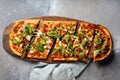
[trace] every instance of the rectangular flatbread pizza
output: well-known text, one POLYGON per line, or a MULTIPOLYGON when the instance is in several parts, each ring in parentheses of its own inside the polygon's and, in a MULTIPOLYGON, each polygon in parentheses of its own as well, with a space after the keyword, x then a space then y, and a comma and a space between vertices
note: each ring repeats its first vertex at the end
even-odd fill
POLYGON ((23 20, 20 20, 15 22, 11 30, 9 38, 9 45, 14 55, 21 56, 19 57, 23 58, 27 57, 27 59, 38 60, 42 59, 46 59, 47 60, 50 53, 50 60, 55 61, 87 61, 87 60, 92 58, 94 61, 95 62, 100 61, 106 58, 110 53, 112 49, 112 39, 108 30, 104 27, 100 25, 96 25, 88 22, 80 21, 50 21, 38 19, 27 19, 23 20))

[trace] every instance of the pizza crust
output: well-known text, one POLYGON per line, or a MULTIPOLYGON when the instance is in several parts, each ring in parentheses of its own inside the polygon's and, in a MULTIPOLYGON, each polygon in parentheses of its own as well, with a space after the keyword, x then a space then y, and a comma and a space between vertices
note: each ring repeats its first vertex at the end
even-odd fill
POLYGON ((49 56, 48 55, 42 56, 44 55, 40 56, 34 55, 34 56, 30 53, 28 53, 27 58, 36 59, 45 59, 49 56))
POLYGON ((14 31, 15 27, 19 24, 24 22, 24 20, 18 20, 20 21, 16 21, 13 26, 10 33, 9 38, 9 45, 12 51, 15 55, 20 56, 23 54, 18 52, 12 47, 14 45, 12 41, 14 37, 15 32, 14 31))
POLYGON ((53 58, 54 61, 78 61, 78 58, 72 57, 68 58, 53 58))

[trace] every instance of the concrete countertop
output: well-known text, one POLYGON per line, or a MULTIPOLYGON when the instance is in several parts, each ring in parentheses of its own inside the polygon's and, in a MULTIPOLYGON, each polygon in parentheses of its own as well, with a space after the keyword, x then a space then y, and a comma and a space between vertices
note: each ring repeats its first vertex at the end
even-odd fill
MULTIPOLYGON (((14 57, 10 55, 3 49, 2 42, 2 38, 3 32, 5 28, 8 24, 14 22, 12 21, 18 20, 23 18, 27 18, 37 16, 53 15, 54 16, 62 16, 74 18, 88 21, 89 22, 97 23, 107 26, 107 27, 110 31, 112 35, 114 43, 118 44, 116 43, 120 43, 117 39, 118 39, 118 36, 120 41, 120 39, 120 14, 120 0, 0 0, 0 39, 0 64, 0 80, 28 80, 29 74, 33 67, 36 63, 27 62, 20 59, 14 57)), ((119 80, 120 72, 120 47, 114 45, 114 49, 112 53, 114 53, 103 63, 90 63, 89 65, 82 74, 77 77, 78 80, 80 79, 83 80, 109 80, 119 80)))

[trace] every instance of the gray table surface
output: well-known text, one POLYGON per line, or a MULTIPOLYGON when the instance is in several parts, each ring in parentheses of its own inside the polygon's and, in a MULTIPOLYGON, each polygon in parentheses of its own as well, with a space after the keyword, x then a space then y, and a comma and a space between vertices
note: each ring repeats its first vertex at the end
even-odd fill
MULTIPOLYGON (((95 23, 98 23, 107 26, 107 27, 110 31, 113 37, 120 37, 120 0, 0 0, 0 44, 0 80, 28 80, 29 74, 35 64, 36 63, 32 63, 21 60, 10 55, 3 49, 2 42, 2 38, 3 32, 6 26, 10 23, 14 21, 19 19, 32 17, 37 16, 53 15, 54 16, 62 16, 74 18, 84 20, 95 23)), ((84 80, 119 80, 120 74, 120 52, 120 48, 115 51, 113 51, 114 55, 113 53, 109 59, 108 59, 103 63, 90 63, 89 65, 83 73, 76 78, 79 80, 79 79, 84 80)))

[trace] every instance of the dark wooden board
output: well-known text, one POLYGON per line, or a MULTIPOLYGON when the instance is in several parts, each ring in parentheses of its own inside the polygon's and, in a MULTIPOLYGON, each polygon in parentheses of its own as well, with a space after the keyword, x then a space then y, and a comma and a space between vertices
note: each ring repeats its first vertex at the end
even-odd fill
MULTIPOLYGON (((3 46, 4 48, 7 52, 8 53, 16 57, 21 58, 20 56, 16 56, 12 51, 10 48, 9 43, 9 35, 12 27, 14 23, 12 23, 7 26, 6 27, 3 34, 3 46)), ((53 16, 41 16, 43 17, 39 17, 27 18, 30 19, 39 19, 53 21, 75 21, 82 22, 82 21, 75 19, 63 17, 53 16)), ((50 57, 52 55, 49 54, 48 58, 44 60, 38 59, 34 59, 26 58, 22 59, 25 60, 35 62, 42 62, 40 61, 50 63, 55 63, 68 62, 82 62, 84 61, 52 61, 50 57)), ((83 62, 86 63, 88 62, 88 61, 83 62)))

